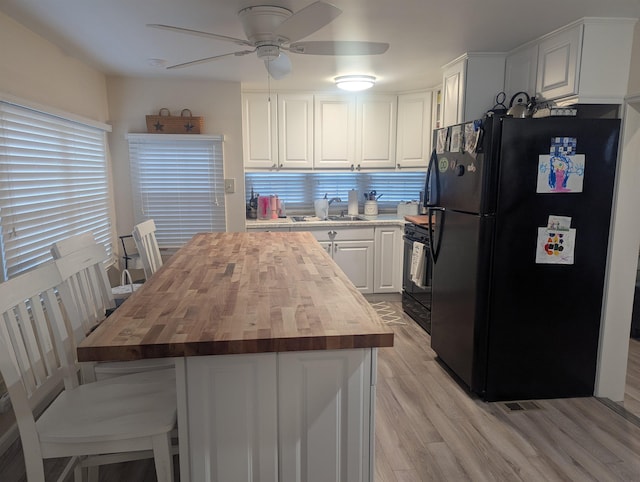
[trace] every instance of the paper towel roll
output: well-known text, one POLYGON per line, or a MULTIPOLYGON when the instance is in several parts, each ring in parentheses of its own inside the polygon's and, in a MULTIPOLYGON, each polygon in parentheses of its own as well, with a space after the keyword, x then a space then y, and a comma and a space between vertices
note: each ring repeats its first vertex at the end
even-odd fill
POLYGON ((358 215, 358 193, 359 192, 354 189, 353 189, 349 191, 348 196, 348 214, 351 215, 358 215))

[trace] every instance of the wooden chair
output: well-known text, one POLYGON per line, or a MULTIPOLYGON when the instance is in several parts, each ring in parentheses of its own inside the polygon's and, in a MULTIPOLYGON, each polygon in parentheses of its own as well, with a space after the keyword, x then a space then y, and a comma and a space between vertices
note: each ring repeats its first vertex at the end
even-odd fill
POLYGON ((153 273, 159 269, 163 264, 161 256, 155 235, 156 227, 153 220, 148 220, 135 226, 132 233, 134 240, 142 262, 146 278, 149 279, 153 273))
MULTIPOLYGON (((54 259, 58 259, 62 257, 70 254, 85 247, 97 244, 95 239, 92 233, 81 233, 64 239, 53 244, 50 251, 54 259)), ((139 283, 131 283, 127 285, 122 281, 120 286, 115 287, 111 287, 107 273, 104 268, 100 270, 102 281, 101 285, 110 288, 112 295, 110 299, 104 299, 105 305, 104 307, 97 305, 96 309, 104 308, 110 311, 120 304, 142 285, 139 283)), ((126 279, 123 275, 122 279, 126 279)))
MULTIPOLYGON (((68 315, 68 322, 74 345, 78 345, 96 325, 92 314, 100 303, 95 300, 94 293, 100 293, 102 297, 108 297, 110 291, 104 284, 109 282, 105 277, 101 277, 96 274, 104 271, 103 262, 107 255, 104 246, 95 243, 72 252, 56 260, 55 263, 65 281, 60 287, 60 294, 64 301, 64 305, 68 315), (88 280, 89 286, 81 289, 82 284, 77 280, 88 280)), ((146 371, 171 369, 175 366, 173 360, 169 358, 158 358, 121 362, 104 362, 88 364, 82 364, 82 378, 83 382, 108 379, 107 378, 146 371)), ((105 318, 104 312, 98 323, 102 322, 105 318)))
POLYGON ((73 469, 76 482, 81 480, 83 467, 95 467, 117 461, 153 456, 159 481, 172 481, 173 475, 170 434, 176 423, 176 395, 172 372, 168 369, 164 381, 157 381, 146 372, 83 385, 78 385, 78 368, 75 362, 74 347, 63 316, 57 290, 65 285, 56 263, 50 263, 0 284, 0 372, 6 384, 18 424, 29 482, 45 482, 43 459, 71 457, 58 481, 65 480, 73 469))

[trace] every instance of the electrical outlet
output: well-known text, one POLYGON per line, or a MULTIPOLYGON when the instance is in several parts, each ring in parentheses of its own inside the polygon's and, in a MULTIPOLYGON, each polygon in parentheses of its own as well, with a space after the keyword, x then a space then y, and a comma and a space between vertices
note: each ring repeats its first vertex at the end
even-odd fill
POLYGON ((235 181, 234 177, 229 179, 225 179, 224 181, 224 185, 225 193, 234 193, 235 191, 235 181))

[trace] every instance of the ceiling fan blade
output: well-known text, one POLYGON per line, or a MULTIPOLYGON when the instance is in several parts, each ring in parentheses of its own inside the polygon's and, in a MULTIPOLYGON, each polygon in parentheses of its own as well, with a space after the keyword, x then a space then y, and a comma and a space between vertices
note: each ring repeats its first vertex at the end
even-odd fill
POLYGON ((147 27, 161 29, 198 36, 232 42, 239 45, 246 46, 254 46, 249 41, 212 33, 195 30, 172 26, 160 24, 147 24, 147 27))
POLYGON ((299 42, 290 45, 288 50, 293 53, 317 55, 376 55, 381 54, 387 51, 389 47, 388 43, 357 41, 310 41, 306 42, 299 42))
POLYGON ((246 50, 244 51, 234 52, 215 56, 196 60, 174 65, 166 67, 169 69, 175 69, 187 67, 195 65, 212 61, 221 58, 231 56, 241 56, 253 53, 256 51, 254 50, 246 50))
POLYGON ((290 42, 305 38, 331 22, 342 13, 342 10, 331 4, 320 1, 316 1, 292 15, 284 21, 275 29, 274 34, 279 37, 284 37, 290 42))
POLYGON ((265 66, 270 76, 276 80, 280 80, 286 76, 291 72, 292 67, 291 62, 289 58, 284 52, 280 52, 280 55, 276 59, 272 60, 264 60, 265 66))

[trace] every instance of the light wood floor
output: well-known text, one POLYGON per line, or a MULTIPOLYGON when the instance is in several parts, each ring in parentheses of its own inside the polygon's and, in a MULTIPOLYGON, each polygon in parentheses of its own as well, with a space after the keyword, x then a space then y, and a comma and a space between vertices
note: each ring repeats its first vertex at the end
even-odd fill
MULTIPOLYGON (((640 428, 594 398, 535 401, 539 409, 509 413, 503 403, 485 403, 468 393, 456 383, 439 362, 430 347, 429 335, 403 314, 399 324, 392 324, 396 334, 395 347, 379 350, 376 429, 376 482, 441 481, 625 481, 640 480, 640 428)), ((156 480, 152 461, 110 465, 100 471, 100 482, 151 482, 156 480)), ((631 339, 628 382, 624 406, 640 416, 640 342, 631 339)), ((0 482, 26 481, 20 448, 18 444, 0 458, 0 482)), ((48 477, 53 478, 59 470, 59 463, 47 461, 48 477)), ((400 302, 393 303, 400 315, 400 302)))
MULTIPOLYGON (((385 482, 482 480, 501 481, 589 481, 640 480, 640 429, 594 398, 547 400, 535 401, 539 409, 511 413, 503 403, 486 403, 471 395, 457 384, 438 361, 430 347, 429 335, 405 317, 406 324, 394 327, 396 335, 394 348, 380 350, 378 368, 376 446, 376 480, 385 482)), ((640 346, 636 340, 632 340, 635 364, 629 364, 634 373, 629 377, 630 393, 636 399, 625 399, 625 405, 639 400, 640 384, 639 368, 640 346)))

